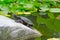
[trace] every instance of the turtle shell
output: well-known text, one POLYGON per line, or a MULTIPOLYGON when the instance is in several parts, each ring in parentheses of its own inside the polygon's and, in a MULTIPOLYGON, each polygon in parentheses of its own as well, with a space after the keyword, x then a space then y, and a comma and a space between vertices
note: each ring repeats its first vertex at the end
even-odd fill
POLYGON ((33 25, 32 21, 25 17, 20 16, 21 19, 25 22, 30 25, 33 25))

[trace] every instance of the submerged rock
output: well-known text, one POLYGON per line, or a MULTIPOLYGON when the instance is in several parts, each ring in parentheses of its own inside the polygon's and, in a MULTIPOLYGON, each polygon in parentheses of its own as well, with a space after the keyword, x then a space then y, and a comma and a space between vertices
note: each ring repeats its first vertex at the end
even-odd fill
POLYGON ((24 40, 32 38, 40 37, 41 35, 42 34, 35 29, 28 28, 28 27, 20 23, 16 23, 14 20, 7 17, 3 16, 0 15, 0 40, 18 40, 18 39, 20 40, 24 40))

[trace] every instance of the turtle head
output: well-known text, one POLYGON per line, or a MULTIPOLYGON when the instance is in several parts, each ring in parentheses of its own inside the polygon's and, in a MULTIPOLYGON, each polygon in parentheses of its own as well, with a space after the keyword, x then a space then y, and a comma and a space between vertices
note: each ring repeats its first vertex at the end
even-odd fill
POLYGON ((12 18, 15 20, 22 19, 20 17, 15 14, 12 14, 12 18))

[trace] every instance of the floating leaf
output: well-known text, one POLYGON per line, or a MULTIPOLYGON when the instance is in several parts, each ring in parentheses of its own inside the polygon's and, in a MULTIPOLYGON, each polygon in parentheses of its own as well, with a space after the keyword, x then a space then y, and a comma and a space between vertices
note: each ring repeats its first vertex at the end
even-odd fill
POLYGON ((60 13, 60 8, 52 8, 48 11, 55 13, 60 13))

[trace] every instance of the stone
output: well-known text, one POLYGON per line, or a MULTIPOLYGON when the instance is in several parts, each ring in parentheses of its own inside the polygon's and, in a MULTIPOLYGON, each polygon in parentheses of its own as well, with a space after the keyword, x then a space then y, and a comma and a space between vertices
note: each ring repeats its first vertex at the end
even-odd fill
POLYGON ((22 40, 24 40, 32 38, 40 37, 41 35, 41 33, 35 29, 32 29, 20 23, 16 23, 13 19, 0 15, 0 40, 19 40, 17 39, 22 40))

